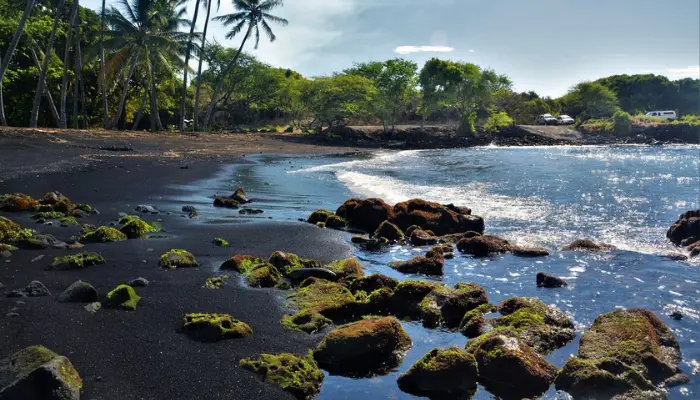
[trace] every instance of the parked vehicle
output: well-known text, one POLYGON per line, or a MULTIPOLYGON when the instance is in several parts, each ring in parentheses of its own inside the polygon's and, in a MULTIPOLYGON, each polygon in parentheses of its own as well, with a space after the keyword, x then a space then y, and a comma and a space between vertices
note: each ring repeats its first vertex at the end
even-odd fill
POLYGON ((557 125, 557 119, 550 114, 541 114, 543 115, 539 115, 536 119, 536 124, 539 125, 557 125))
POLYGON ((646 113, 646 116, 664 118, 668 120, 675 120, 678 118, 676 112, 674 111, 651 111, 646 113))
POLYGON ((571 125, 575 124, 576 121, 574 119, 567 115, 560 115, 557 119, 557 123, 560 125, 571 125))

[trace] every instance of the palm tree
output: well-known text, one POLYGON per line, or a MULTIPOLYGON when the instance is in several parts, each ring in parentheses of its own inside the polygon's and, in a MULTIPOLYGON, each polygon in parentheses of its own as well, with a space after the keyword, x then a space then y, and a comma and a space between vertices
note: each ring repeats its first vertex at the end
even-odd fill
MULTIPOLYGON (((194 131, 198 131, 199 119, 199 112, 200 110, 199 105, 201 89, 201 79, 203 63, 203 58, 200 54, 198 65, 197 78, 197 84, 195 96, 194 115, 194 131)), ((208 28, 208 24, 210 20, 211 6, 211 1, 204 0, 204 5, 207 10, 204 27, 201 40, 200 52, 204 51, 206 43, 206 36, 208 28)), ((217 11, 220 6, 220 0, 217 0, 217 11)))
POLYGON ((204 128, 206 129, 213 113, 215 107, 218 101, 217 99, 222 89, 225 78, 231 73, 237 62, 250 35, 255 33, 255 49, 257 49, 260 38, 260 25, 272 43, 277 39, 268 22, 273 22, 285 26, 288 24, 288 20, 269 14, 269 12, 278 7, 283 5, 283 0, 233 0, 233 5, 236 12, 232 14, 216 17, 214 21, 220 21, 226 26, 233 26, 226 36, 227 39, 231 39, 241 32, 247 26, 246 32, 236 55, 220 77, 211 99, 210 103, 207 108, 204 124, 204 128))
POLYGON ((60 0, 57 8, 52 30, 49 36, 40 74, 38 81, 33 105, 30 118, 30 128, 37 128, 39 109, 42 95, 44 91, 46 76, 52 52, 57 29, 59 24, 65 3, 65 0, 60 0))
MULTIPOLYGON (((183 70, 183 86, 181 102, 180 116, 179 127, 180 131, 184 131, 185 124, 184 124, 186 109, 187 86, 188 76, 188 69, 186 66, 183 70)), ((190 30, 190 36, 188 39, 187 46, 185 52, 185 66, 188 65, 192 48, 192 43, 196 21, 197 21, 200 4, 200 0, 196 0, 194 12, 191 23, 190 30)))
POLYGON ((109 120, 107 96, 107 92, 105 70, 104 36, 105 30, 105 16, 106 0, 102 0, 101 14, 100 17, 101 21, 100 36, 100 63, 99 82, 101 86, 102 102, 103 106, 104 122, 104 129, 108 129, 110 121, 109 120))
POLYGON ((137 66, 141 62, 147 71, 151 85, 151 105, 152 129, 157 129, 156 75, 154 69, 158 66, 171 69, 175 66, 179 67, 182 62, 179 58, 186 45, 186 40, 190 37, 185 33, 179 32, 178 28, 189 25, 189 21, 183 18, 185 12, 184 8, 177 9, 185 0, 172 1, 166 0, 130 0, 118 0, 125 14, 113 7, 105 12, 105 21, 109 28, 106 32, 108 37, 104 42, 104 47, 113 52, 113 56, 108 62, 106 68, 112 69, 129 63, 129 69, 124 78, 123 87, 117 111, 111 124, 114 129, 122 115, 130 84, 137 66))
POLYGON ((0 58, 0 124, 4 126, 7 125, 4 112, 4 107, 2 101, 2 92, 1 88, 4 75, 11 61, 19 41, 24 29, 24 27, 31 13, 35 0, 28 0, 25 10, 19 23, 18 27, 13 36, 9 46, 3 58, 0 58))
POLYGON ((66 102, 67 94, 69 63, 70 65, 70 53, 72 41, 72 36, 75 26, 76 17, 79 5, 79 0, 74 0, 73 3, 69 19, 68 28, 64 51, 64 59, 62 83, 60 91, 60 117, 59 128, 63 129, 67 128, 66 102))

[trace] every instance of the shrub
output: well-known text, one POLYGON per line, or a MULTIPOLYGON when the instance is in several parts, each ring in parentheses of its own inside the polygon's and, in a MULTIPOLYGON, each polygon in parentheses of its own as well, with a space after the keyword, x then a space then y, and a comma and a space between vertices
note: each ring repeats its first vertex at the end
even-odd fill
POLYGON ((502 129, 512 126, 514 122, 512 118, 505 112, 501 110, 501 112, 491 114, 488 118, 484 126, 485 131, 488 133, 496 133, 502 129))
POLYGON ((616 134, 621 135, 629 134, 631 130, 632 124, 632 117, 626 112, 621 110, 617 110, 613 115, 613 121, 614 129, 616 134))

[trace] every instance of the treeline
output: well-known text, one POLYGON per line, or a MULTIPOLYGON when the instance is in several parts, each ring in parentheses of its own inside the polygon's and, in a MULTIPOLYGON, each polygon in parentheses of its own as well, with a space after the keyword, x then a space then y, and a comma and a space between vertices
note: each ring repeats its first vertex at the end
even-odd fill
POLYGON ((0 46, 2 85, 0 123, 18 126, 77 127, 103 127, 117 129, 230 129, 238 126, 280 123, 304 130, 318 130, 350 124, 381 124, 388 130, 400 123, 458 123, 465 134, 477 129, 496 130, 511 123, 532 124, 539 113, 567 114, 579 120, 608 118, 621 110, 633 115, 651 110, 676 110, 681 116, 700 113, 700 79, 671 80, 657 75, 618 75, 576 85, 562 98, 541 97, 535 92, 516 93, 509 77, 470 63, 433 59, 421 66, 404 59, 360 63, 329 76, 308 78, 292 70, 269 66, 244 51, 246 44, 256 46, 261 37, 275 41, 272 24, 285 25, 287 21, 270 13, 282 4, 281 0, 232 0, 236 13, 214 17, 216 11, 207 0, 199 0, 193 10, 184 9, 185 0, 123 0, 99 13, 79 6, 78 0, 37 0, 0 0, 0 46), (233 49, 207 39, 208 21, 217 19, 230 29, 227 40, 239 40, 233 49), (193 31, 195 21, 204 27, 202 32, 193 31))

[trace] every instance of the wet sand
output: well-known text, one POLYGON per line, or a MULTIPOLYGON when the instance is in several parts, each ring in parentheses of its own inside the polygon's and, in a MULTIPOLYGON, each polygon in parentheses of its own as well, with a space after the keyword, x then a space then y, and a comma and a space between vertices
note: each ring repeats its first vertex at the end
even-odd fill
MULTIPOLYGON (((183 213, 173 207, 171 213, 143 217, 149 223, 161 218, 165 231, 156 238, 105 244, 88 244, 82 250, 21 250, 8 259, 0 259, 0 282, 4 285, 0 299, 0 346, 3 357, 29 345, 40 344, 70 358, 84 380, 83 398, 90 399, 194 399, 293 398, 289 394, 263 382, 255 375, 238 367, 239 359, 266 353, 290 352, 303 354, 319 342, 322 336, 284 330, 278 321, 285 312, 284 292, 273 289, 256 290, 244 287, 235 273, 223 288, 216 290, 203 289, 205 278, 215 275, 221 261, 234 254, 248 254, 265 257, 276 250, 289 251, 326 262, 348 256, 351 251, 344 233, 320 229, 301 223, 268 221, 251 223, 210 224, 183 218, 183 213), (78 303, 58 303, 55 298, 74 281, 83 280, 93 284, 102 296, 115 287, 137 277, 144 277, 152 283, 147 287, 135 289, 142 298, 136 311, 103 310, 91 315, 78 303), (249 338, 210 343, 196 343, 177 331, 184 315, 190 312, 229 313, 252 326, 254 334, 249 338), (77 253, 81 251, 98 251, 107 259, 107 263, 78 271, 46 271, 54 256, 77 253), (171 248, 185 248, 196 256, 200 264, 198 269, 165 271, 157 266, 160 255, 171 248), (17 299, 4 297, 4 293, 23 287, 33 280, 42 281, 52 293, 51 297, 17 299), (232 244, 227 248, 214 247, 210 242, 215 237, 224 237, 232 244), (19 316, 7 317, 8 312, 17 312, 19 316)), ((135 136, 28 133, 23 135, 0 130, 0 193, 22 192, 38 197, 49 191, 60 191, 76 202, 91 204, 101 212, 80 222, 107 226, 121 212, 131 213, 136 205, 168 194, 172 186, 212 176, 223 163, 245 162, 245 152, 328 153, 349 150, 300 144, 288 144, 277 139, 240 137, 228 135, 205 140, 178 135, 174 138, 152 135, 135 136)), ((59 239, 66 240, 80 229, 35 224, 28 213, 3 213, 23 226, 54 234, 59 239)))

